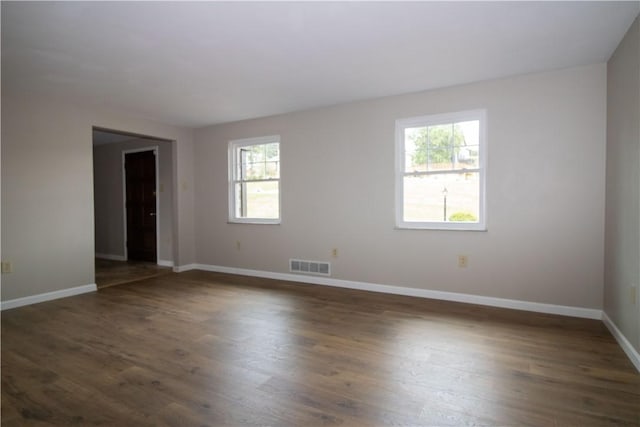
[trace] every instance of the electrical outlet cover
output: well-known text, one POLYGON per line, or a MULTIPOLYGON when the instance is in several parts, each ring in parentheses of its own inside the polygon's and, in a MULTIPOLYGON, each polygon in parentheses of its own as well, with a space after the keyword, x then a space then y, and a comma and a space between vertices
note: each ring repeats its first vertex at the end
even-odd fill
POLYGON ((1 264, 1 273, 12 273, 13 271, 12 261, 2 261, 1 264))

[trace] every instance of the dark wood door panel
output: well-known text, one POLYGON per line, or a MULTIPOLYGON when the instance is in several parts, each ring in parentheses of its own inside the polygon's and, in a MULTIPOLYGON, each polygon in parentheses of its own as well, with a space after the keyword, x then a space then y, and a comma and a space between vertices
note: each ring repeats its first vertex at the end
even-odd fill
POLYGON ((127 241, 128 259, 135 260, 157 262, 156 197, 156 180, 155 153, 151 151, 142 151, 144 152, 126 153, 125 158, 127 229, 127 241))

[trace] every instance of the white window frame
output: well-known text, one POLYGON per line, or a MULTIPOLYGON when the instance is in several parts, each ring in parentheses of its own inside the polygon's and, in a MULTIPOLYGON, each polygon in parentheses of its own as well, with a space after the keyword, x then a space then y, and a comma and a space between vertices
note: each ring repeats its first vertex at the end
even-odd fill
MULTIPOLYGON (((395 133, 396 163, 396 198, 395 202, 396 212, 396 227, 402 229, 451 230, 487 231, 486 202, 487 147, 487 127, 486 110, 478 109, 459 112, 413 117, 396 120, 395 133), (431 222, 404 221, 404 176, 415 174, 404 171, 404 142, 405 128, 432 126, 473 120, 479 120, 479 163, 477 168, 467 170, 479 173, 479 215, 478 222, 451 222, 447 221, 431 222)), ((441 171, 425 172, 425 174, 431 174, 444 173, 441 171)))
POLYGON ((229 141, 228 150, 228 178, 229 183, 228 192, 228 204, 229 208, 228 215, 228 222, 233 223, 264 224, 280 224, 282 215, 281 208, 281 196, 282 190, 281 186, 282 172, 280 168, 279 173, 279 177, 259 180, 250 180, 254 182, 269 182, 278 181, 278 208, 279 218, 245 218, 236 216, 236 209, 235 184, 242 181, 237 179, 235 175, 237 170, 237 148, 258 145, 277 143, 279 144, 280 162, 281 165, 281 147, 279 135, 268 136, 233 140, 229 141))

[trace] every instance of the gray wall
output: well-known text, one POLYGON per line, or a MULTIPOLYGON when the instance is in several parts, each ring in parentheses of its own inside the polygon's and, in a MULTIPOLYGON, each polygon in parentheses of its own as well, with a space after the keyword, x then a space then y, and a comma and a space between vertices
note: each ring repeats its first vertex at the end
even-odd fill
POLYGON ((124 234, 122 153, 126 150, 158 147, 159 165, 158 177, 159 187, 159 218, 158 241, 159 256, 158 261, 173 262, 173 171, 172 148, 170 142, 141 139, 135 139, 128 141, 94 146, 93 151, 94 179, 95 233, 95 254, 119 257, 124 257, 125 253, 124 234))
POLYGON ((603 280, 606 276, 605 310, 638 348, 637 309, 628 304, 628 278, 638 284, 638 136, 637 21, 609 65, 609 108, 606 114, 606 68, 604 64, 498 80, 205 128, 195 131, 152 122, 119 112, 40 97, 2 97, 2 258, 13 261, 15 272, 2 277, 2 301, 94 283, 94 228, 91 130, 93 126, 155 136, 176 141, 172 144, 173 174, 173 246, 176 266, 199 263, 281 272, 286 272, 289 256, 332 261, 335 278, 594 308, 602 308, 603 280), (487 107, 489 139, 488 202, 488 232, 394 230, 394 120, 402 117, 487 107), (282 135, 282 225, 262 226, 227 224, 227 140, 271 134, 282 135), (604 270, 605 138, 608 142, 607 266, 604 270), (457 268, 457 254, 469 255, 469 268, 457 268), (622 236, 636 232, 635 247, 622 236), (338 247, 340 257, 331 260, 330 251, 338 247), (605 119, 610 119, 609 134, 605 136, 605 119), (625 126, 630 126, 632 135, 626 138, 625 126))
POLYGON ((288 258, 332 261, 333 278, 591 308, 602 308, 605 175, 606 66, 600 64, 577 68, 492 81, 203 128, 195 133, 195 198, 196 250, 198 263, 288 273, 288 258), (486 107, 488 116, 487 232, 394 230, 394 121, 399 118, 466 110, 486 107), (227 224, 227 143, 231 139, 281 134, 282 182, 282 225, 227 224), (457 254, 468 254, 469 268, 457 268, 457 254), (339 257, 331 259, 331 248, 338 248, 339 257), (241 250, 237 250, 236 241, 241 241, 241 250))
POLYGON ((157 123, 123 113, 65 101, 28 96, 10 97, 2 94, 2 258, 14 262, 14 272, 2 275, 2 301, 95 283, 94 260, 94 234, 92 126, 115 129, 172 140, 174 183, 174 251, 178 265, 192 263, 195 259, 193 236, 193 134, 191 130, 157 123))
POLYGON ((638 17, 608 62, 607 75, 607 154, 606 177, 606 221, 604 311, 636 350, 640 352, 640 303, 638 299, 640 280, 640 102, 640 41, 639 20, 638 17))

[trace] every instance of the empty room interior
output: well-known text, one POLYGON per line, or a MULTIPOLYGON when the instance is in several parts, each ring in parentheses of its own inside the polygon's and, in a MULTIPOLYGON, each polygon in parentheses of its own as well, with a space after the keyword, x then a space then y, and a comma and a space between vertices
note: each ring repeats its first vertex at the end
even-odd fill
POLYGON ((1 2, 1 425, 218 426, 640 426, 640 1, 546 2, 1 2))

